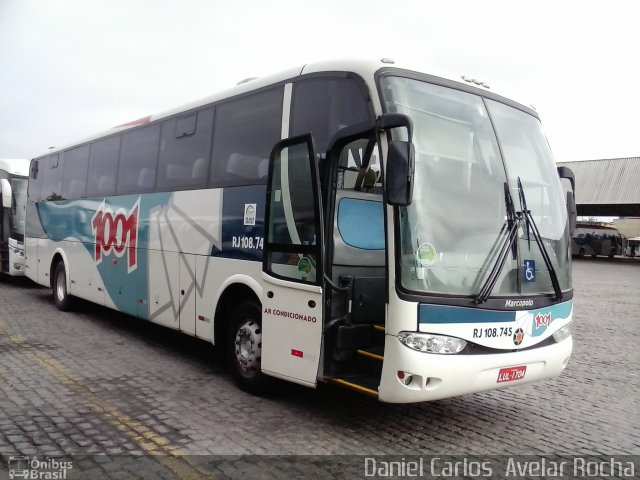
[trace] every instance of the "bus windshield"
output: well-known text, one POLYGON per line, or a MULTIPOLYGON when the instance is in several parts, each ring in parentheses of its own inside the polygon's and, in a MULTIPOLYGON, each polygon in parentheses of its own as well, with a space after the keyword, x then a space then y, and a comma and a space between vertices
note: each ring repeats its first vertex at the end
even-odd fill
POLYGON ((13 208, 12 209, 13 220, 12 227, 12 236, 15 238, 21 238, 24 234, 27 194, 27 186, 28 178, 13 177, 12 182, 13 208))
MULTIPOLYGON (((401 282, 405 289, 425 293, 476 296, 496 262, 497 252, 508 238, 508 202, 513 201, 514 211, 521 212, 519 179, 530 210, 562 290, 570 289, 569 232, 560 183, 551 154, 537 118, 513 107, 481 96, 413 79, 390 76, 382 79, 382 93, 386 111, 408 114, 414 122, 415 176, 413 202, 399 211, 401 282)), ((540 248, 523 222, 493 290, 492 295, 508 295, 550 293, 555 291, 540 248)))

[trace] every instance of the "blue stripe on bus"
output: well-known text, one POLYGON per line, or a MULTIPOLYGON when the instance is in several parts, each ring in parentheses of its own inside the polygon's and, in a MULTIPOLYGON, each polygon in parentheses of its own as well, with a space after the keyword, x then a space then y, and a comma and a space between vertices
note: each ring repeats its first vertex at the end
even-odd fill
MULTIPOLYGON (((435 324, 468 323, 510 322, 515 320, 517 311, 509 311, 483 310, 475 308, 470 308, 451 306, 419 304, 418 317, 420 324, 435 324)), ((534 319, 538 315, 550 315, 549 323, 555 320, 568 318, 571 313, 573 302, 568 301, 562 303, 534 310, 528 310, 534 319)), ((534 324, 533 335, 535 337, 538 330, 543 331, 543 326, 536 328, 534 324)))
POLYGON ((485 310, 474 308, 470 308, 450 306, 421 304, 420 303, 418 313, 419 324, 439 324, 462 323, 470 323, 511 322, 515 320, 516 311, 507 311, 485 310))

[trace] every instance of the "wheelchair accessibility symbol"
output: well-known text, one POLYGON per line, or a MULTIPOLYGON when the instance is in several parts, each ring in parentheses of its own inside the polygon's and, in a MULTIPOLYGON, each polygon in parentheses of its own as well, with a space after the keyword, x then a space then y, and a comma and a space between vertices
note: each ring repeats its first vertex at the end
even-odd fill
POLYGON ((526 282, 535 282, 536 278, 535 261, 533 260, 524 260, 523 280, 526 282))

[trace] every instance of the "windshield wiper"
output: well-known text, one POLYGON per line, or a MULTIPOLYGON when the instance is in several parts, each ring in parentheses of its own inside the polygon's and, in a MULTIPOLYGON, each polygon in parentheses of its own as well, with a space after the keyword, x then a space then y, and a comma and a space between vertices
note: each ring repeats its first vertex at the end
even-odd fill
POLYGON ((499 249, 498 255, 491 271, 484 283, 479 293, 472 303, 479 304, 486 302, 498 279, 511 249, 514 260, 517 258, 517 247, 516 243, 517 235, 521 220, 521 213, 515 211, 513 200, 507 182, 504 183, 505 197, 505 203, 507 218, 499 234, 502 234, 506 228, 507 234, 505 239, 499 249))
POLYGON ((550 276, 557 302, 562 299, 562 292, 559 283, 558 278, 540 233, 531 212, 527 207, 526 200, 520 177, 518 177, 517 182, 519 193, 519 198, 521 206, 521 212, 526 224, 528 242, 530 247, 530 237, 529 232, 531 231, 538 246, 550 276))
POLYGON ((557 301, 563 298, 557 275, 531 212, 527 207, 526 199, 520 177, 518 177, 517 182, 521 211, 516 211, 507 183, 505 181, 505 202, 507 218, 499 234, 507 230, 507 235, 499 250, 496 260, 490 273, 473 303, 478 304, 486 302, 498 279, 506 261, 510 248, 514 260, 517 259, 517 246, 516 242, 518 230, 524 220, 527 238, 530 247, 530 239, 532 233, 548 271, 557 301))

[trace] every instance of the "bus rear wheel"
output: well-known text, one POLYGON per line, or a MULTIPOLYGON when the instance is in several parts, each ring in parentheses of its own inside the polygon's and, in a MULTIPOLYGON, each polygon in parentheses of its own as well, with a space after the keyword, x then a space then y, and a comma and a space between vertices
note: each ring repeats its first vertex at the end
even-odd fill
POLYGON ((67 311, 71 306, 71 299, 67 291, 66 272, 64 262, 61 261, 56 264, 52 280, 53 296, 54 302, 57 308, 62 311, 67 311))
POLYGON ((261 326, 261 310, 258 304, 254 302, 244 302, 233 310, 230 320, 226 352, 229 366, 234 379, 241 389, 256 395, 264 394, 268 389, 270 381, 268 376, 264 375, 261 370, 262 331, 261 326))

